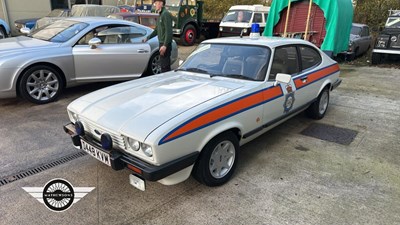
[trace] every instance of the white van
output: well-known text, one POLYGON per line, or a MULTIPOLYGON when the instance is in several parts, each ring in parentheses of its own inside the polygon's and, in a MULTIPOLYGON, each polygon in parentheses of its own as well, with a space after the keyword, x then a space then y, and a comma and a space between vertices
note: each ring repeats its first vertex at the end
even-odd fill
POLYGON ((249 35, 251 31, 251 27, 253 23, 258 23, 260 26, 260 35, 264 30, 265 26, 268 15, 270 8, 262 5, 235 5, 230 8, 228 12, 222 20, 219 26, 219 37, 234 36, 239 36, 243 30, 243 35, 249 35))

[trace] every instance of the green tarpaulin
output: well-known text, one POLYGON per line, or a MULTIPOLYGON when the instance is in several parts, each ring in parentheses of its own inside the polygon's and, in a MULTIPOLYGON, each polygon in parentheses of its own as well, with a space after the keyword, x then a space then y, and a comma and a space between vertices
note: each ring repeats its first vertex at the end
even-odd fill
MULTIPOLYGON (((348 44, 351 28, 353 17, 353 8, 351 0, 313 0, 313 2, 320 7, 320 9, 324 12, 324 16, 326 20, 326 35, 321 47, 321 50, 333 52, 334 55, 348 49, 348 44)), ((268 17, 265 29, 263 35, 266 36, 272 36, 274 27, 279 22, 280 18, 280 14, 288 5, 288 0, 273 0, 268 17)), ((290 0, 292 3, 300 0, 290 0)), ((300 18, 305 20, 308 18, 300 18)), ((310 0, 303 0, 308 2, 310 0)))

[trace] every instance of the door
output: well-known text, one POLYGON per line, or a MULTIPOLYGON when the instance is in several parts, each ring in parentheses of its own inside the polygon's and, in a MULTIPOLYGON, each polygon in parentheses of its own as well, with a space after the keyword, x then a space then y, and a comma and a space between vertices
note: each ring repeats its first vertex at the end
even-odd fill
POLYGON ((296 46, 291 45, 289 46, 284 46, 275 48, 273 55, 273 59, 269 73, 267 84, 267 89, 271 91, 265 92, 264 101, 268 102, 264 106, 264 115, 263 120, 265 124, 273 123, 285 117, 296 109, 299 105, 299 101, 295 84, 292 78, 288 84, 280 83, 276 86, 274 86, 276 79, 276 75, 279 73, 288 74, 292 76, 298 75, 299 70, 299 66, 297 54, 296 46))
POLYGON ((142 43, 142 40, 147 34, 145 30, 132 26, 103 26, 95 29, 89 32, 79 40, 72 50, 73 54, 75 69, 76 81, 99 81, 122 80, 140 76, 146 69, 150 57, 151 49, 149 43, 142 43), (103 42, 96 48, 91 48, 88 43, 94 37, 98 38, 103 42))

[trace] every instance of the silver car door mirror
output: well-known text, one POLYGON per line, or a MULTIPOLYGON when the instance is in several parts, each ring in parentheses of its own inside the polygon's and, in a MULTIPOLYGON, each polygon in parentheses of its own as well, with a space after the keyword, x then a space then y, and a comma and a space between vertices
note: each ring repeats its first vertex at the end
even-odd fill
POLYGON ((22 34, 26 34, 26 35, 30 34, 31 30, 31 29, 27 27, 24 27, 20 29, 20 31, 22 34))
POLYGON ((283 83, 287 84, 289 83, 291 79, 291 75, 282 73, 278 73, 276 76, 276 80, 274 84, 275 87, 276 85, 277 87, 278 83, 283 83))
POLYGON ((101 44, 101 40, 98 38, 93 38, 91 39, 90 39, 88 44, 89 44, 91 49, 95 49, 101 44))

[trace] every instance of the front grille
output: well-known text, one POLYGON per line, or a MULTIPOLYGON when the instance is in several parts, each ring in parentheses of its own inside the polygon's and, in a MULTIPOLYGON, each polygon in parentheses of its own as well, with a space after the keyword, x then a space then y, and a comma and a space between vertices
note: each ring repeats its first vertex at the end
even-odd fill
POLYGON ((89 135, 95 139, 99 141, 100 141, 101 134, 106 133, 110 134, 111 137, 113 142, 113 146, 118 148, 122 150, 126 149, 124 138, 120 135, 116 133, 102 127, 101 127, 87 119, 81 117, 79 121, 83 124, 85 131, 86 135, 89 135))

